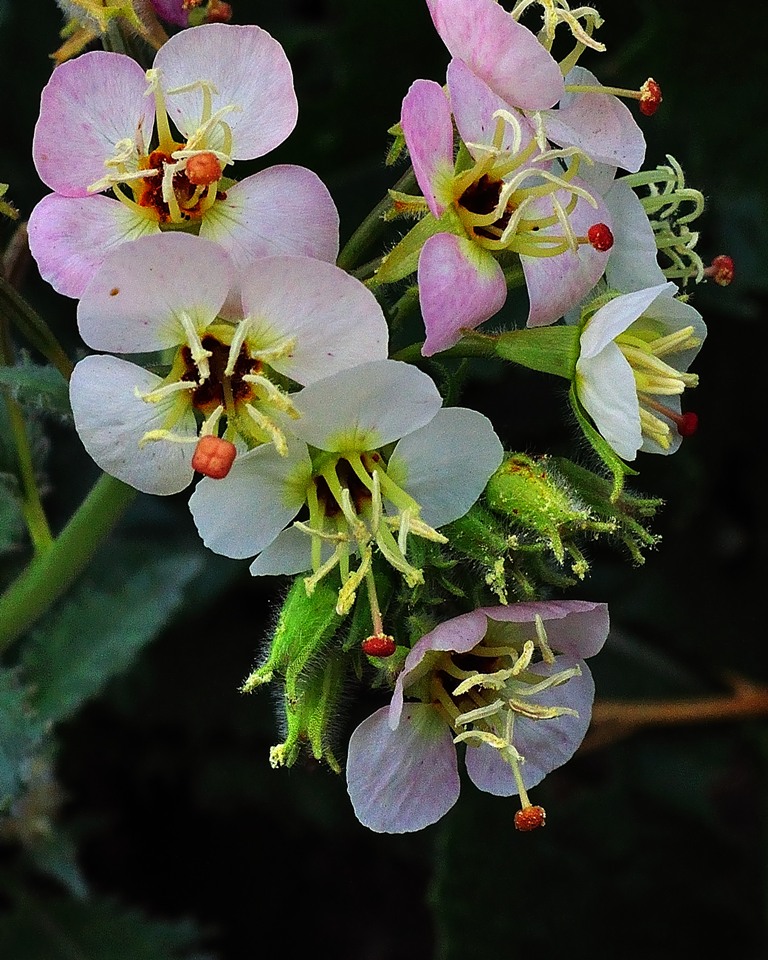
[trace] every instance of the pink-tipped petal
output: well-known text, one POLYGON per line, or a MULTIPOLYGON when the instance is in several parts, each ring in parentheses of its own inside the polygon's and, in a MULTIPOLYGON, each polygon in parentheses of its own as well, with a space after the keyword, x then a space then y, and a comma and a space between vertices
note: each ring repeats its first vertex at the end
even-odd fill
MULTIPOLYGON (((631 172, 637 172, 644 162, 646 146, 644 135, 627 106, 615 96, 609 94, 589 93, 566 93, 558 108, 543 114, 544 127, 548 139, 562 147, 577 146, 595 161, 620 167, 631 172)), ((581 67, 574 67, 565 79, 566 85, 599 86, 599 82, 593 74, 581 67)))
POLYGON ((137 214, 119 201, 100 195, 73 198, 50 193, 36 205, 29 218, 28 229, 30 250, 37 263, 40 274, 60 294, 74 298, 81 297, 88 284, 99 271, 111 251, 129 241, 159 232, 158 224, 137 214))
POLYGON ((259 172, 228 188, 225 199, 219 199, 203 217, 199 236, 215 242, 227 251, 236 266, 245 269, 257 258, 285 254, 314 258, 335 263, 339 247, 339 216, 334 202, 327 188, 316 174, 306 168, 292 165, 277 165, 259 172))
MULTIPOLYGON (((581 301, 592 289, 603 274, 611 251, 599 251, 588 243, 581 243, 575 251, 569 249, 554 256, 533 257, 521 254, 521 261, 526 281, 530 305, 527 327, 548 325, 556 321, 581 301)), ((605 223, 609 228, 613 225, 610 214, 601 196, 592 191, 597 206, 593 207, 587 200, 579 196, 569 218, 571 228, 576 236, 584 237, 591 226, 597 223, 605 223)), ((539 216, 551 215, 551 203, 548 197, 543 197, 529 208, 539 216)), ((563 227, 558 222, 539 231, 540 236, 563 236, 563 227)), ((564 191, 558 191, 557 198, 565 209, 571 199, 564 191)), ((589 190, 589 185, 575 177, 571 183, 589 190)))
POLYGON ((435 27, 452 56, 460 59, 510 105, 532 110, 542 110, 553 106, 563 95, 563 80, 558 64, 527 28, 518 23, 494 0, 427 0, 435 27))
POLYGON ((298 111, 291 67, 282 47, 268 32, 254 25, 207 24, 179 32, 162 46, 155 57, 154 66, 161 71, 161 82, 166 95, 169 115, 183 135, 188 137, 198 129, 203 117, 203 94, 199 89, 177 94, 173 90, 201 81, 209 82, 217 90, 212 99, 213 113, 232 104, 237 108, 221 118, 232 130, 232 159, 257 159, 281 144, 295 127, 298 111))
MULTIPOLYGON (((520 125, 520 140, 517 149, 523 149, 529 144, 535 133, 533 126, 523 114, 511 107, 482 80, 471 71, 463 61, 454 58, 448 66, 447 77, 451 106, 459 134, 474 157, 480 159, 487 154, 475 148, 477 144, 490 144, 494 137, 498 120, 493 116, 498 110, 514 117, 520 125)), ((512 124, 505 122, 501 149, 510 151, 515 144, 516 130, 512 124)))
POLYGON ((215 244, 191 235, 173 232, 144 237, 111 253, 84 292, 78 307, 78 325, 84 341, 95 349, 121 353, 152 351, 179 345, 188 339, 181 317, 186 314, 199 334, 216 317, 232 286, 234 278, 233 267, 225 252, 215 244))
POLYGON ((92 50, 56 67, 42 93, 40 114, 33 137, 33 158, 39 176, 51 189, 65 196, 84 197, 88 195, 87 187, 103 178, 106 172, 105 161, 114 156, 118 142, 122 140, 135 141, 140 129, 145 142, 151 138, 154 115, 153 98, 145 96, 147 84, 144 72, 136 61, 122 54, 92 50))
MULTIPOLYGON (((556 657, 551 667, 540 663, 531 670, 544 676, 577 666, 581 669, 581 675, 572 677, 562 684, 552 687, 532 697, 532 702, 546 706, 565 707, 576 711, 578 716, 564 715, 544 720, 535 720, 521 715, 515 716, 513 744, 526 761, 519 767, 526 790, 537 785, 552 771, 572 758, 585 736, 590 723, 594 692, 594 682, 587 665, 573 657, 556 657)), ((514 796, 519 792, 511 767, 502 758, 499 751, 487 744, 467 748, 465 757, 467 770, 471 780, 479 789, 497 796, 514 796)))
POLYGON ((453 128, 449 103, 441 86, 430 80, 415 80, 402 102, 401 125, 416 178, 432 214, 439 219, 450 201, 450 183, 453 172, 453 128))
POLYGON ((450 728, 430 704, 406 704, 396 730, 390 729, 387 722, 388 709, 383 707, 358 726, 350 739, 346 772, 348 790, 356 816, 364 826, 381 833, 404 833, 420 830, 438 821, 455 803, 459 796, 460 786, 455 749, 450 728))
POLYGON ((166 429, 172 421, 174 435, 193 438, 197 435, 197 424, 191 406, 178 419, 174 414, 175 404, 179 402, 178 393, 152 403, 144 400, 137 393, 149 393, 163 383, 160 378, 136 365, 111 356, 88 356, 76 365, 70 383, 70 397, 76 430, 88 453, 102 470, 145 493, 167 495, 177 493, 190 484, 193 474, 191 463, 194 443, 182 443, 159 440, 140 445, 142 438, 150 431, 166 429))
POLYGON ((272 362, 275 369, 302 384, 308 384, 368 361, 385 359, 388 351, 388 328, 381 308, 374 296, 362 283, 332 264, 310 257, 265 257, 254 262, 243 278, 241 290, 243 309, 252 319, 255 339, 266 346, 281 339, 295 339, 295 345, 290 355, 272 362))
POLYGON ((491 255, 468 239, 442 232, 429 238, 422 249, 419 260, 418 275, 421 309, 426 331, 426 338, 422 352, 426 357, 447 349, 457 343, 462 337, 465 330, 472 330, 500 310, 506 299, 506 285, 502 268, 491 255))

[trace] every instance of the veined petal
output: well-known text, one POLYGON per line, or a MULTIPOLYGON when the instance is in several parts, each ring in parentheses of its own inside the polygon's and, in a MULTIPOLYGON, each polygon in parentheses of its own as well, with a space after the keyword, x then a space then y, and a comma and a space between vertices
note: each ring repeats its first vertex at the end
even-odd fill
POLYGON ((215 242, 224 248, 239 268, 247 268, 257 258, 282 254, 310 257, 335 263, 339 246, 339 216, 334 202, 327 188, 316 174, 307 168, 291 165, 277 165, 249 177, 227 189, 226 198, 217 200, 203 218, 200 229, 200 236, 215 242))
MULTIPOLYGON (((566 92, 557 109, 544 112, 543 117, 547 138, 562 147, 577 146, 583 150, 595 161, 620 167, 631 172, 637 172, 643 163, 646 148, 644 136, 628 107, 617 97, 611 94, 566 92)), ((566 85, 600 85, 596 77, 588 70, 578 66, 573 68, 565 78, 566 85)))
MULTIPOLYGON (((529 120, 496 93, 461 60, 454 58, 448 66, 447 78, 451 107, 459 134, 476 160, 484 154, 475 148, 474 144, 491 144, 498 124, 493 114, 501 110, 514 116, 520 124, 521 139, 518 149, 524 149, 533 137, 535 132, 529 120)), ((515 131, 510 123, 505 123, 501 146, 503 150, 511 150, 514 143, 515 131)))
POLYGON ((503 460, 503 448, 489 419, 474 410, 456 407, 440 409, 429 423, 400 440, 395 448, 387 468, 388 475, 421 505, 422 511, 420 517, 431 526, 437 528, 464 515, 481 494, 489 478, 503 460))
POLYGON ((83 293, 77 311, 79 328, 84 341, 95 349, 121 353, 152 351, 178 345, 186 341, 186 334, 179 318, 182 313, 190 317, 199 334, 215 318, 226 299, 234 279, 233 267, 225 252, 215 244, 187 234, 173 232, 145 237, 128 246, 114 251, 105 257, 102 267, 83 293))
POLYGON ((40 274, 60 294, 74 298, 81 297, 88 284, 99 271, 107 255, 115 248, 129 241, 159 232, 159 225, 154 221, 140 216, 119 201, 100 195, 72 198, 53 193, 46 196, 34 208, 29 218, 28 229, 30 250, 37 263, 40 274))
POLYGON ((302 416, 294 423, 294 433, 308 443, 323 450, 342 453, 374 450, 419 428, 433 418, 443 403, 433 380, 413 365, 392 360, 381 360, 359 365, 308 385, 293 397, 295 406, 302 416))
MULTIPOLYGON (((385 360, 388 348, 388 328, 381 308, 374 296, 361 282, 332 264, 311 258, 279 256, 262 258, 253 262, 243 279, 241 292, 244 314, 252 318, 252 339, 262 349, 287 338, 295 338, 295 345, 290 356, 275 360, 272 364, 276 370, 303 384, 313 383, 340 371, 373 360, 385 360)), ((351 397, 346 406, 354 404, 351 397)))
POLYGON ((605 271, 609 286, 624 292, 631 292, 666 283, 666 278, 658 263, 655 236, 647 215, 639 199, 629 185, 619 180, 614 182, 603 196, 612 218, 614 242, 605 271))
POLYGON ((429 238, 424 245, 419 258, 418 279, 421 310, 425 325, 426 338, 422 351, 423 356, 429 356, 447 349, 461 339, 464 331, 473 329, 499 311, 506 300, 506 285, 502 268, 491 255, 468 239, 445 233, 438 233, 429 238))
POLYGON ((453 129, 450 106, 442 87, 433 81, 417 79, 411 86, 402 103, 401 125, 417 181, 433 215, 439 219, 450 201, 450 184, 453 173, 453 129))
POLYGON ((197 484, 189 502, 189 508, 204 544, 216 553, 238 559, 254 556, 267 547, 296 515, 305 501, 307 485, 311 475, 311 464, 306 444, 289 437, 287 456, 281 456, 272 444, 266 444, 236 458, 229 475, 220 481, 204 477, 197 484))
MULTIPOLYGON (((569 249, 555 256, 534 257, 521 254, 521 262, 525 276, 530 305, 527 327, 549 325, 561 317, 584 298, 593 288, 604 272, 609 256, 609 251, 599 251, 586 242, 579 245, 576 251, 569 249)), ((578 195, 575 206, 569 217, 570 226, 576 236, 585 236, 590 226, 596 223, 604 223, 612 228, 611 216, 601 196, 593 193, 597 208, 578 195)), ((551 213, 551 200, 547 197, 543 197, 531 205, 531 216, 543 216, 551 213)), ((539 231, 540 236, 562 236, 562 226, 558 222, 539 231)), ((565 191, 558 191, 556 195, 563 207, 567 207, 570 198, 565 191)), ((588 189, 590 185, 574 177, 572 184, 588 189)))
POLYGON ((460 786, 455 749, 450 729, 430 704, 407 704, 399 725, 394 731, 387 724, 387 707, 381 708, 359 725, 350 738, 346 772, 348 790, 356 816, 364 826, 381 833, 404 833, 422 829, 436 822, 453 806, 459 796, 460 786))
POLYGON ((144 71, 135 60, 122 54, 92 50, 56 67, 42 92, 40 113, 33 139, 33 158, 39 176, 52 190, 69 197, 88 197, 87 187, 104 177, 106 160, 114 156, 117 142, 128 139, 135 142, 139 130, 147 144, 151 138, 154 118, 153 99, 144 95, 147 87, 144 71))
MULTIPOLYGON (((520 715, 515 718, 513 744, 526 761, 519 768, 527 790, 541 782, 550 772, 570 760, 583 740, 589 726, 594 695, 594 682, 588 668, 584 662, 571 657, 558 656, 552 665, 541 663, 532 667, 532 671, 545 676, 577 666, 581 668, 581 675, 572 677, 564 683, 543 691, 534 698, 536 704, 569 708, 577 711, 578 716, 567 714, 545 720, 536 720, 520 715)), ((468 747, 465 756, 467 771, 472 781, 479 789, 497 796, 518 795, 518 788, 510 766, 502 758, 498 750, 486 744, 475 747, 468 747)))
POLYGON ((451 651, 457 653, 467 653, 476 646, 484 636, 487 628, 487 619, 485 614, 478 609, 443 622, 419 639, 407 656, 403 669, 397 679, 388 714, 388 724, 393 731, 400 721, 402 711, 404 707, 404 692, 410 675, 418 666, 429 651, 451 651))
POLYGON ((494 0, 426 0, 436 29, 452 56, 464 61, 470 69, 511 105, 530 110, 546 109, 553 106, 563 95, 563 79, 558 65, 532 32, 517 22, 494 0))
MULTIPOLYGON (((70 397, 76 429, 87 451, 102 470, 145 493, 167 495, 179 492, 190 484, 193 474, 191 463, 194 444, 159 441, 138 445, 147 432, 166 428, 169 415, 180 397, 172 395, 155 403, 145 402, 135 392, 147 393, 157 388, 162 382, 160 378, 138 366, 118 358, 107 356, 90 356, 76 364, 70 383, 70 397)), ((197 434, 196 420, 191 405, 173 425, 174 434, 194 438, 197 434)))
POLYGON ((660 297, 665 296, 665 300, 669 300, 678 290, 673 282, 665 282, 658 285, 616 297, 597 310, 585 326, 580 339, 580 360, 592 359, 643 314, 647 312, 651 305, 660 297))
POLYGON ((642 442, 638 396, 634 375, 630 366, 617 345, 610 342, 596 355, 579 359, 576 368, 576 391, 580 401, 592 419, 598 431, 613 448, 619 456, 626 460, 633 460, 642 442))
MULTIPOLYGON (((208 82, 215 87, 212 104, 213 112, 233 104, 238 108, 222 118, 232 131, 232 158, 236 160, 258 158, 281 144, 295 127, 298 111, 291 67, 282 47, 268 32, 254 25, 207 24, 177 33, 161 47, 155 58, 154 67, 160 70, 163 90, 168 91, 200 81, 208 82)), ((178 129, 188 138, 200 127, 203 117, 203 95, 199 89, 188 92, 167 95, 168 113, 178 129)))
POLYGON ((541 617, 544 623, 550 647, 558 653, 583 659, 593 656, 601 650, 608 636, 609 626, 608 608, 606 604, 579 600, 550 600, 514 603, 506 606, 483 607, 479 610, 494 621, 533 624, 537 615, 541 617))

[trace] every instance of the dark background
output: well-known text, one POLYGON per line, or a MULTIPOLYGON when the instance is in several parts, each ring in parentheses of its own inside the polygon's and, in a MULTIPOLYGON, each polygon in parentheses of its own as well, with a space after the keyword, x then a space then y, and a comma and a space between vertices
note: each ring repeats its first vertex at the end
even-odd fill
MULTIPOLYGON (((273 946, 292 957, 320 947, 342 960, 375 960, 404 955, 445 959, 567 952, 572 957, 671 958, 721 950, 748 960, 766 957, 766 782, 768 730, 762 717, 647 729, 604 746, 588 743, 570 764, 550 776, 536 794, 550 814, 546 830, 523 836, 511 829, 515 801, 488 797, 467 784, 457 805, 440 824, 410 837, 375 836, 355 821, 342 778, 310 763, 277 773, 268 766, 268 750, 279 738, 271 692, 245 697, 237 692, 274 620, 285 583, 250 579, 246 564, 215 559, 198 545, 183 497, 160 501, 139 497, 123 524, 124 532, 183 541, 204 560, 204 589, 189 597, 173 621, 102 694, 59 728, 58 778, 66 795, 60 818, 78 839, 80 866, 93 891, 162 919, 190 918, 200 925, 206 950, 221 960, 245 960, 273 946)), ((726 695, 729 673, 768 683, 765 630, 758 606, 765 583, 766 514, 764 500, 762 400, 768 244, 765 138, 758 94, 766 88, 766 61, 760 40, 768 29, 768 11, 750 7, 749 22, 705 19, 699 4, 603 0, 605 55, 582 58, 606 83, 637 87, 650 75, 661 83, 665 101, 655 117, 641 120, 648 142, 647 167, 674 155, 708 201, 698 250, 705 261, 725 251, 736 259, 736 280, 728 289, 702 284, 691 300, 708 321, 709 337, 694 367, 702 381, 692 400, 701 428, 673 457, 641 456, 632 488, 667 501, 654 526, 663 541, 638 570, 616 551, 594 550, 592 577, 571 594, 609 602, 615 633, 593 665, 598 698, 726 695)), ((421 0, 256 3, 232 0, 236 23, 258 23, 282 42, 292 63, 301 112, 296 132, 263 163, 294 162, 311 167, 326 181, 340 209, 343 241, 396 178, 382 163, 402 97, 417 76, 442 80, 448 60, 421 0)), ((0 143, 0 175, 24 218, 45 192, 29 156, 41 89, 47 79, 62 20, 53 2, 0 0, 0 61, 5 91, 0 143)), ((507 370, 478 376, 464 399, 490 415, 508 447, 532 453, 575 451, 563 394, 548 379, 507 370)), ((49 507, 56 526, 65 521, 94 472, 69 426, 51 422, 49 507)), ((74 303, 54 295, 30 269, 23 290, 75 354, 74 303)), ((380 701, 352 690, 339 741, 380 701)))

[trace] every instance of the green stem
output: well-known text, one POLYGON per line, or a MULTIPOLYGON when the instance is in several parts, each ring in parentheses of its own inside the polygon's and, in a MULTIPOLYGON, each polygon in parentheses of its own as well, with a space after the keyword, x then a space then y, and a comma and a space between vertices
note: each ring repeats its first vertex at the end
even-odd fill
MULTIPOLYGON (((498 337, 473 332, 469 332, 460 342, 437 355, 440 359, 455 358, 490 357, 496 354, 496 344, 498 337)), ((412 363, 425 360, 421 352, 423 341, 419 341, 401 349, 394 354, 391 359, 412 363)))
POLYGON ((6 279, 0 276, 0 313, 6 316, 19 330, 28 342, 61 372, 68 381, 74 368, 72 363, 47 324, 6 279))
MULTIPOLYGON (((387 226, 383 216, 392 208, 392 201, 388 193, 373 209, 365 218, 346 243, 338 256, 337 264, 342 270, 350 271, 363 261, 364 255, 384 231, 387 226)), ((401 192, 407 192, 417 186, 413 170, 409 167, 405 174, 400 178, 392 189, 401 192)))
POLYGON ((133 488, 108 475, 103 474, 62 532, 45 553, 36 556, 0 599, 0 654, 8 647, 61 597, 79 576, 136 495, 133 488))

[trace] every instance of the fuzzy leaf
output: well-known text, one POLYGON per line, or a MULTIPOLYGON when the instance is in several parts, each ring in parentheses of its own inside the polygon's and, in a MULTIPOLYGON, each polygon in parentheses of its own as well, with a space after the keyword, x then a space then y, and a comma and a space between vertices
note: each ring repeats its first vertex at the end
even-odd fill
POLYGON ((0 669, 0 810, 6 809, 23 788, 29 776, 29 765, 42 740, 43 732, 42 725, 29 708, 26 690, 19 684, 16 672, 6 669, 0 669))
POLYGON ((12 396, 25 408, 48 412, 67 419, 71 419, 71 413, 67 381, 55 367, 39 365, 25 360, 13 367, 0 367, 0 386, 8 387, 12 396))
POLYGON ((129 666, 140 649, 155 638, 182 605, 184 588, 200 570, 203 561, 200 556, 189 551, 169 549, 160 544, 156 554, 149 553, 146 544, 132 547, 124 544, 110 550, 107 563, 94 567, 95 572, 60 603, 32 633, 22 652, 21 662, 25 677, 36 688, 34 703, 43 719, 55 722, 67 718, 86 700, 98 693, 107 680, 129 666))

